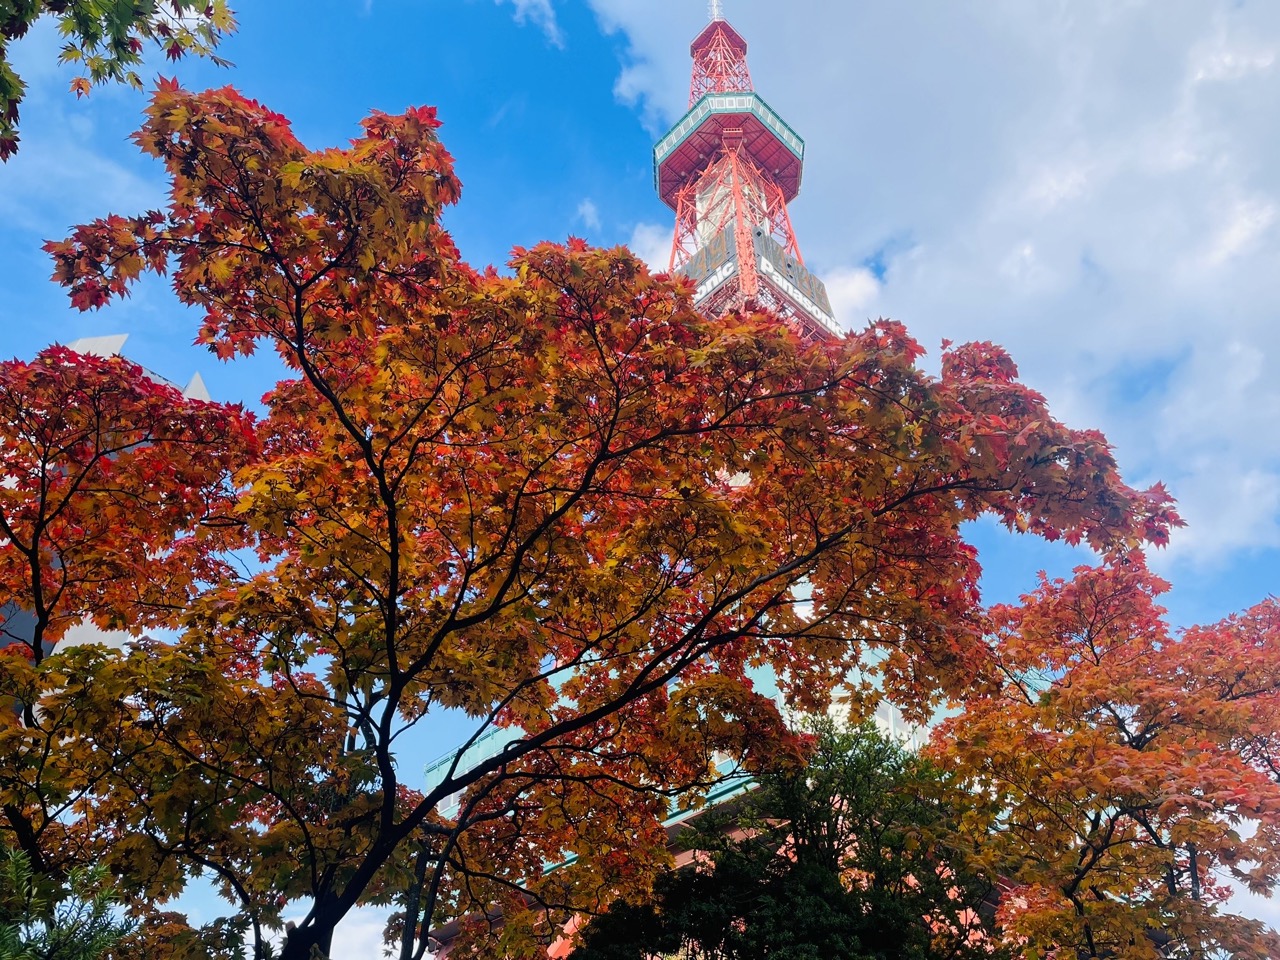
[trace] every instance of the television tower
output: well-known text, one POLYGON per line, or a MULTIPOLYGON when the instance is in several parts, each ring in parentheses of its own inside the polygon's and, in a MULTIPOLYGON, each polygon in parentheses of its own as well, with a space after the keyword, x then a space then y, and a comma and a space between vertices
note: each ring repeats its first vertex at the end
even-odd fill
POLYGON ((669 270, 685 274, 697 284, 695 302, 703 312, 713 315, 751 307, 767 308, 792 321, 804 336, 818 338, 842 335, 823 283, 805 268, 786 207, 799 193, 805 143, 754 90, 746 60, 747 42, 723 17, 720 0, 710 0, 710 22, 691 44, 693 62, 689 111, 654 147, 655 188, 661 198, 677 215, 669 270))

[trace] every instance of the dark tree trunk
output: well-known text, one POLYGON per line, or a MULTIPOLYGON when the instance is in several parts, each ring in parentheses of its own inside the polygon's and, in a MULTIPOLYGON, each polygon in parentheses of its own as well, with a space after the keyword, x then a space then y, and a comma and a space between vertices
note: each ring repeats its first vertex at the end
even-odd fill
POLYGON ((330 953, 334 930, 341 917, 337 910, 320 908, 315 913, 313 922, 305 927, 298 927, 290 932, 283 946, 279 960, 331 960, 330 953))
MULTIPOLYGON (((413 883, 409 889, 406 904, 405 926, 402 935, 400 960, 413 960, 417 929, 421 907, 421 896, 425 878, 428 856, 428 851, 425 842, 418 855, 413 883)), ((423 934, 424 939, 426 935, 425 928, 423 934)))

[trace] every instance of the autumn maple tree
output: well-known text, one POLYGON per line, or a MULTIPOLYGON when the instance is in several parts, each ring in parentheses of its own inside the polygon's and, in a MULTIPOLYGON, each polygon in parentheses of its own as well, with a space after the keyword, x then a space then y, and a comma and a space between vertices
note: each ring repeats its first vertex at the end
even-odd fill
POLYGON ((998 690, 972 700, 934 734, 934 751, 996 802, 1002 814, 987 853, 1009 879, 1000 912, 1005 938, 1030 956, 1144 959, 1219 956, 1253 960, 1280 957, 1280 936, 1261 923, 1223 910, 1235 884, 1268 894, 1280 879, 1280 607, 1273 599, 1214 625, 1172 632, 1155 598, 1168 587, 1135 556, 1096 568, 1080 568, 1071 581, 1046 580, 1018 606, 998 606, 991 613, 992 651, 1003 678, 998 690))
POLYGON ((430 923, 469 915, 462 937, 478 954, 531 955, 573 910, 605 907, 624 889, 647 885, 666 857, 662 819, 672 796, 691 802, 711 778, 713 750, 739 756, 748 767, 802 752, 771 699, 752 688, 750 669, 773 667, 787 704, 819 710, 856 674, 879 682, 853 689, 864 708, 886 695, 917 715, 985 678, 990 655, 979 630, 976 558, 958 528, 985 513, 1016 529, 1120 552, 1163 539, 1176 518, 1163 491, 1127 488, 1103 437, 1059 425, 1000 349, 980 344, 947 350, 940 378, 918 369, 919 346, 891 321, 835 340, 810 344, 768 314, 699 315, 687 280, 652 274, 628 251, 545 244, 513 253, 509 273, 479 272, 462 262, 439 218, 460 191, 431 109, 370 116, 348 149, 307 150, 280 116, 228 89, 196 95, 162 84, 136 142, 165 165, 173 187, 167 210, 100 219, 48 248, 76 306, 98 308, 148 271, 170 274, 178 297, 204 314, 196 335, 222 358, 273 349, 287 368, 235 473, 234 528, 257 549, 258 569, 236 576, 229 567, 171 612, 172 636, 144 641, 126 655, 85 654, 89 676, 130 677, 129 697, 101 696, 89 681, 57 701, 149 741, 114 758, 111 784, 82 803, 88 832, 143 905, 173 894, 194 871, 213 876, 252 929, 256 957, 288 904, 304 913, 281 947, 286 960, 327 951, 335 926, 357 903, 398 903, 401 956, 422 956, 430 923), (465 713, 479 738, 500 730, 502 749, 467 753, 427 786, 400 762, 402 747, 444 709, 465 713), (504 915, 500 935, 487 936, 495 909, 504 915))
POLYGON ((116 684, 94 668, 105 665, 102 653, 84 650, 65 656, 49 655, 70 628, 82 623, 135 632, 169 622, 205 585, 222 581, 228 571, 221 556, 236 536, 231 475, 251 456, 256 444, 251 422, 239 408, 184 399, 178 389, 155 381, 127 359, 86 356, 55 346, 30 361, 0 362, 0 619, 0 834, 37 874, 61 879, 73 866, 91 861, 91 833, 77 814, 83 801, 102 789, 118 758, 140 747, 118 710, 97 711, 86 698, 93 722, 76 701, 76 692, 92 684, 108 704, 129 694, 129 683, 118 673, 116 684))

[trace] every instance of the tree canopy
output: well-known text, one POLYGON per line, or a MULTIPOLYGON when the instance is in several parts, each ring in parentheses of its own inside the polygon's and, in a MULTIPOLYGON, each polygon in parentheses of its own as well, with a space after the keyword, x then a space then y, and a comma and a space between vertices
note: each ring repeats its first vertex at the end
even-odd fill
POLYGON ((710 811, 678 843, 696 853, 688 867, 659 876, 651 901, 619 902, 585 926, 571 960, 642 960, 658 955, 703 960, 973 960, 1002 957, 992 922, 997 877, 983 876, 978 853, 983 836, 969 834, 982 802, 928 762, 869 726, 844 731, 824 722, 810 763, 764 774, 757 787, 730 810, 710 811))
POLYGON ((1046 580, 1018 606, 999 606, 991 612, 991 645, 1003 679, 996 692, 970 699, 963 710, 934 733, 934 753, 995 802, 1001 814, 988 851, 1011 883, 1000 913, 1008 937, 1025 944, 1028 957, 1066 950, 1065 956, 1130 960, 1217 956, 1254 960, 1280 956, 1280 936, 1261 923, 1224 912, 1231 881, 1268 895, 1280 880, 1280 609, 1274 599, 1216 624, 1173 633, 1154 599, 1168 587, 1135 556, 1123 562, 1078 570, 1071 581, 1046 580))
MULTIPOLYGON (((327 950, 335 925, 358 903, 400 903, 405 953, 423 952, 426 924, 460 915, 477 955, 531 956, 573 911, 601 909, 627 890, 646 887, 668 858, 661 822, 673 796, 692 803, 710 781, 715 751, 739 757, 749 770, 804 751, 749 671, 772 666, 788 706, 819 711, 845 686, 864 710, 884 695, 918 718, 943 699, 996 682, 982 630, 976 554, 959 535, 962 523, 989 514, 1011 528, 1119 554, 1164 539, 1177 518, 1163 489, 1127 487, 1102 436, 1059 424, 1002 351, 987 343, 948 348, 937 378, 916 366, 922 349, 893 321, 813 344, 768 314, 699 315, 687 280, 652 274, 629 251, 547 244, 515 251, 506 274, 467 266, 439 221, 460 190, 431 109, 372 115, 348 149, 307 150, 280 115, 227 89, 195 95, 163 82, 135 141, 164 164, 172 185, 168 209, 99 219, 47 248, 77 307, 101 307, 148 271, 168 274, 180 299, 204 314, 196 337, 225 359, 271 348, 288 368, 259 421, 143 386, 140 371, 115 370, 147 403, 110 402, 67 444, 31 412, 49 400, 20 389, 0 421, 0 451, 19 483, 2 489, 4 587, 21 610, 42 609, 48 640, 85 618, 135 631, 168 628, 122 652, 88 648, 0 659, 0 692, 34 708, 3 720, 0 828, 40 863, 70 855, 99 858, 121 877, 138 911, 175 893, 197 871, 217 878, 258 958, 289 904, 306 911, 282 947, 285 960, 327 950), (501 749, 467 755, 423 790, 399 762, 404 741, 443 709, 471 717, 475 736, 501 731, 501 749), (167 414, 179 419, 171 435, 136 432, 167 414), (257 552, 248 573, 231 562, 236 550, 257 552), (503 911, 501 936, 491 937, 484 916, 503 911)), ((93 374, 97 361, 58 352, 36 363, 57 383, 93 374)))

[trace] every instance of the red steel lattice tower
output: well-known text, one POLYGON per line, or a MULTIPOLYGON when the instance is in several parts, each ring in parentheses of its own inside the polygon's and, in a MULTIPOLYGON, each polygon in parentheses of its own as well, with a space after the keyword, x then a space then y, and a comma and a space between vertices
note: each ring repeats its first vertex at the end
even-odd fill
POLYGON ((674 210, 677 218, 669 269, 685 274, 697 284, 695 300, 702 310, 713 315, 754 306, 770 309, 792 320, 804 334, 815 338, 840 334, 824 284, 804 266, 786 206, 799 193, 803 164, 804 142, 754 90, 746 61, 747 41, 721 16, 716 3, 710 24, 690 44, 693 63, 689 111, 654 147, 655 186, 661 199, 674 210))

